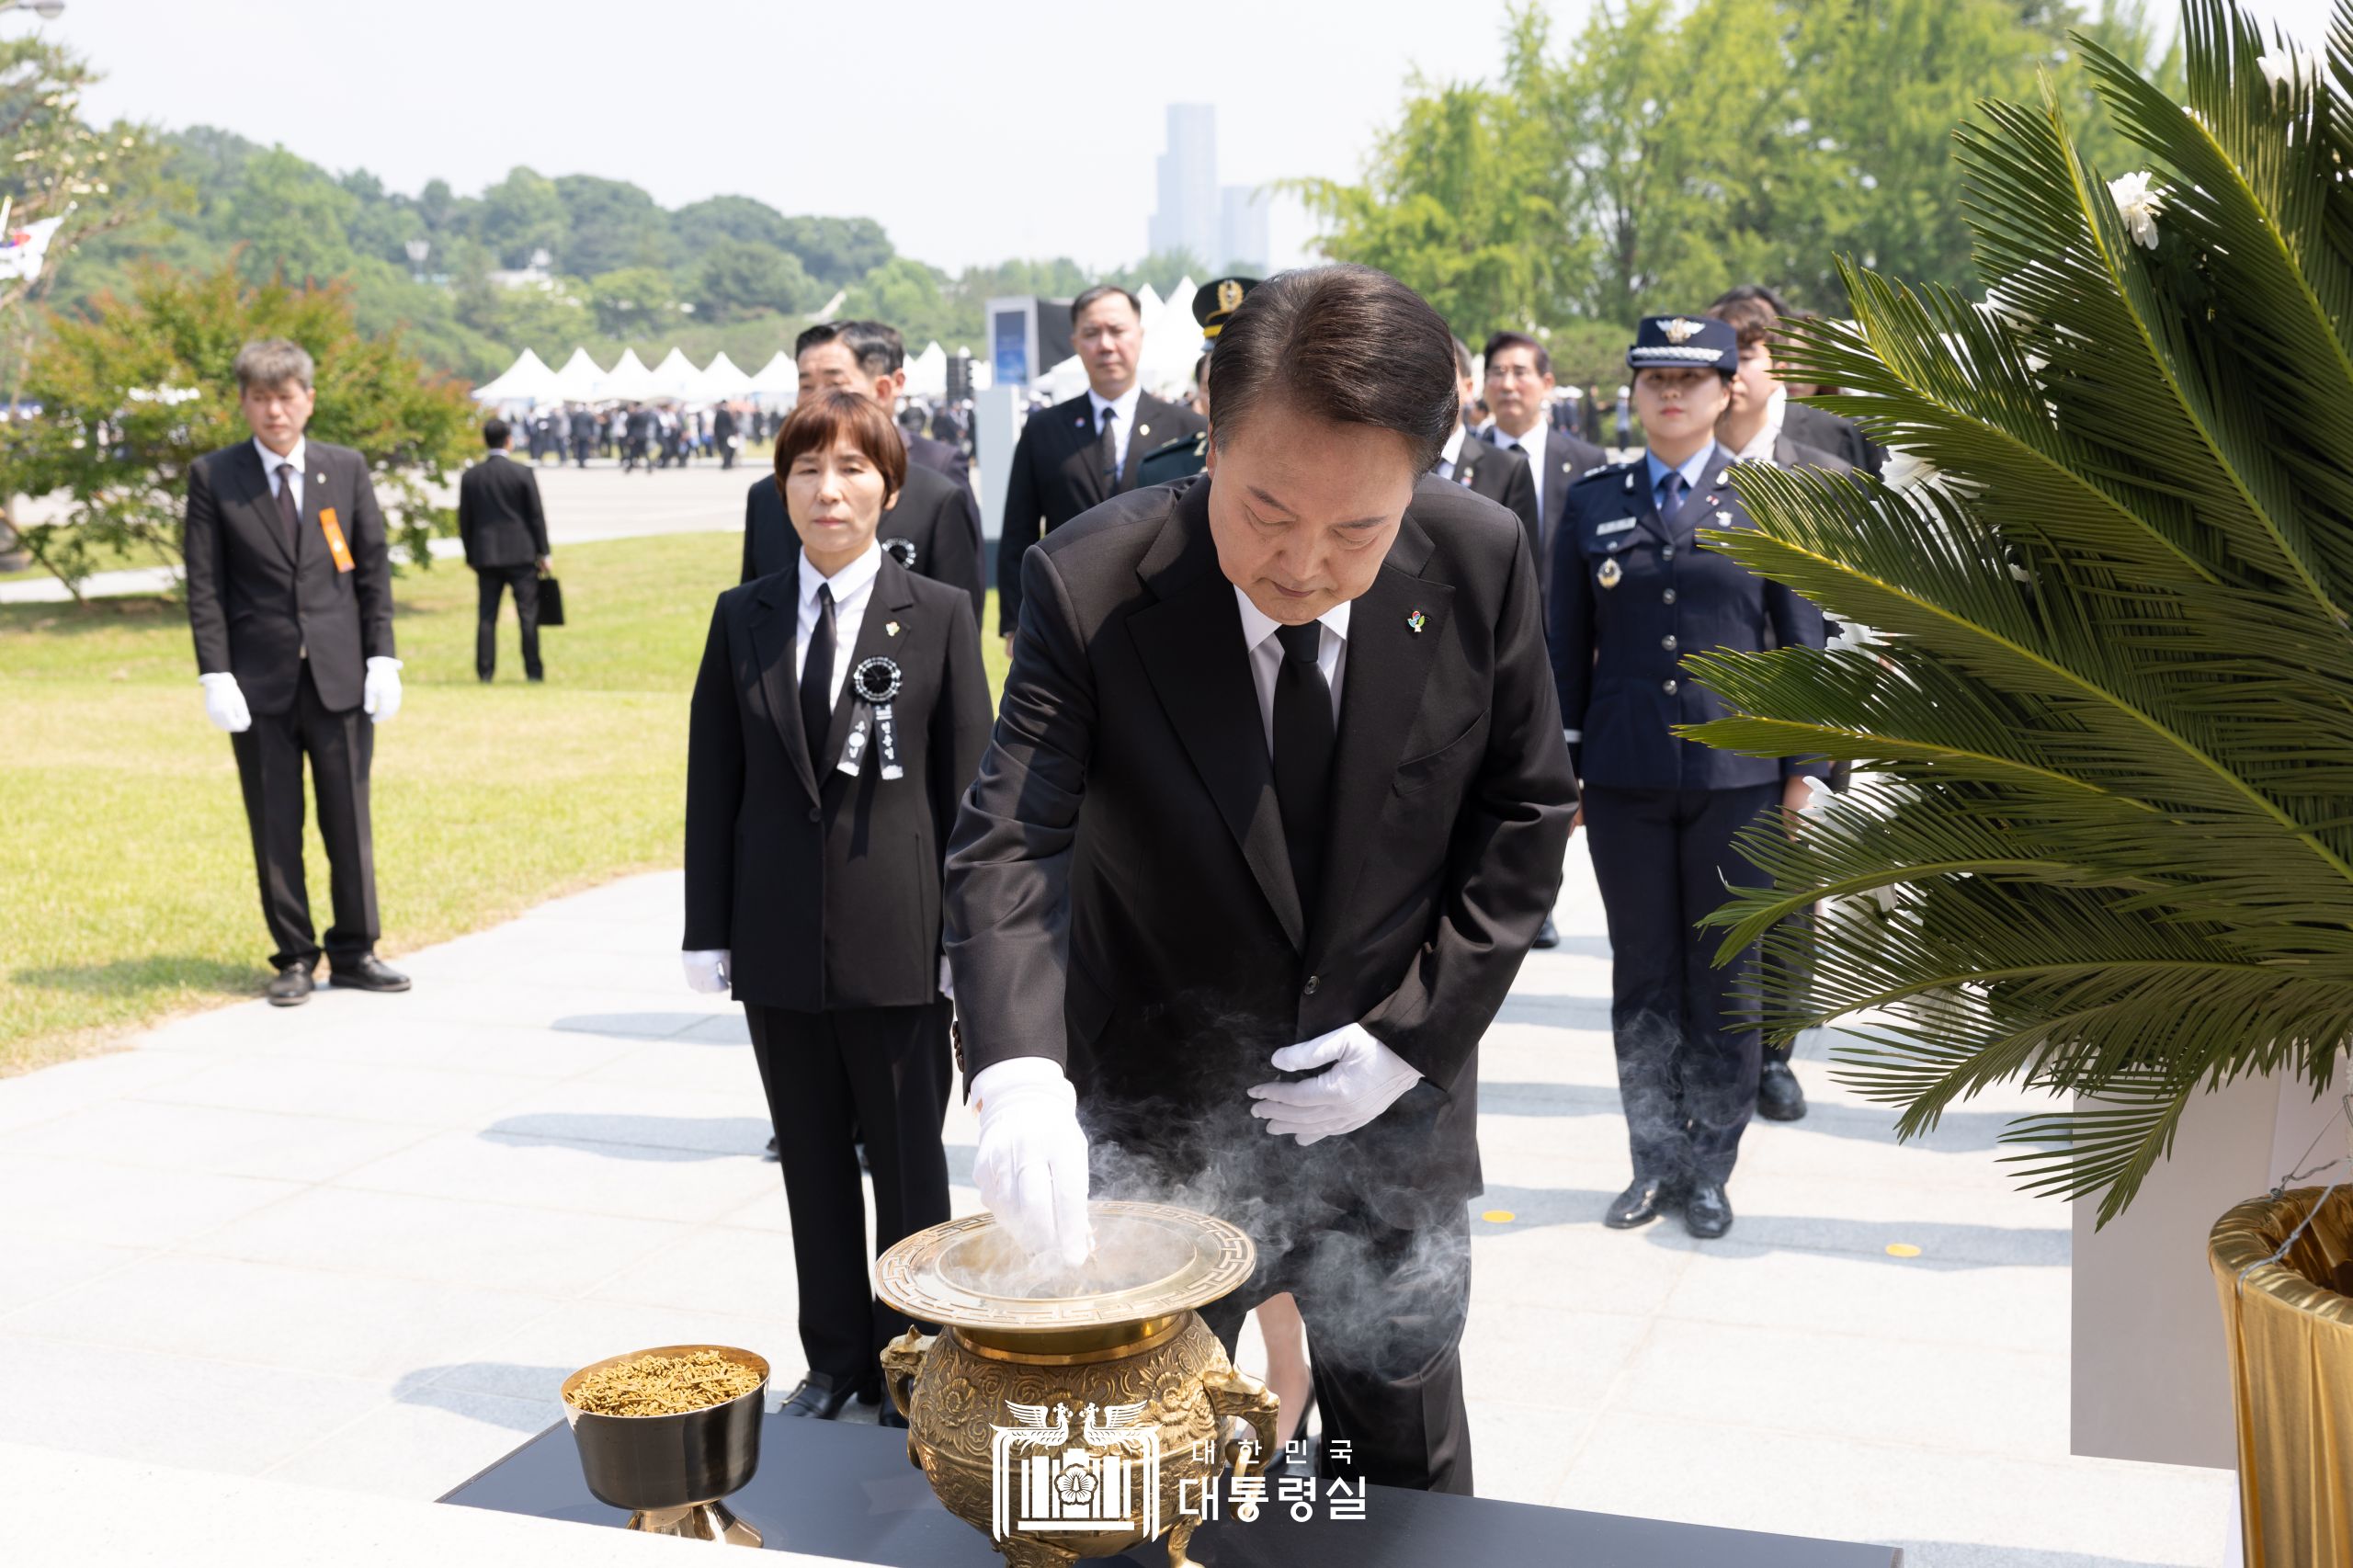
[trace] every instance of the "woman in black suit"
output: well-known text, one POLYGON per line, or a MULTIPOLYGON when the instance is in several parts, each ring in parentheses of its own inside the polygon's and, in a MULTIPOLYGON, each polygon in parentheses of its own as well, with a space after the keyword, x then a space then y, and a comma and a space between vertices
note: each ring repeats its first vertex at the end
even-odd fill
POLYGON ((950 1213, 941 1131, 952 1074, 941 931, 941 868, 950 826, 989 737, 992 715, 972 600, 962 590, 910 574, 876 542, 877 525, 904 481, 905 448, 877 403, 840 392, 796 406, 777 437, 776 476, 802 549, 796 565, 720 594, 692 701, 687 804, 685 962, 690 984, 743 1001, 776 1132, 790 1213, 807 1375, 785 1403, 787 1414, 832 1419, 850 1397, 879 1398, 879 1349, 908 1324, 871 1296, 855 1131, 862 1132, 875 1187, 874 1254, 950 1213))

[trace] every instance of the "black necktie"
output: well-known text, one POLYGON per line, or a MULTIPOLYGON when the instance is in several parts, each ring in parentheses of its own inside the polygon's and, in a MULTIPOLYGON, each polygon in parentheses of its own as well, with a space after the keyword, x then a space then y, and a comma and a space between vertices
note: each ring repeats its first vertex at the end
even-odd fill
POLYGON ((800 686, 801 720, 813 766, 822 771, 832 709, 831 682, 836 639, 836 621, 835 602, 828 585, 819 588, 816 620, 810 635, 800 686))
POLYGON ((299 507, 291 491, 295 471, 290 463, 280 462, 277 470, 278 480, 277 500, 284 538, 290 556, 299 554, 301 523, 299 507))
POLYGON ((1116 437, 1117 409, 1107 404, 1101 411, 1097 447, 1097 458, 1107 496, 1119 493, 1120 476, 1116 437))
POLYGON ((1318 621, 1277 629, 1283 654, 1276 683, 1273 710, 1273 765, 1279 811, 1303 915, 1311 915, 1317 894, 1324 841, 1325 803, 1336 736, 1330 690, 1318 661, 1322 628, 1318 621))
POLYGON ((1683 501, 1685 480, 1680 471, 1671 471, 1661 480, 1661 487, 1664 493, 1659 508, 1659 514, 1662 523, 1671 528, 1679 514, 1683 501))

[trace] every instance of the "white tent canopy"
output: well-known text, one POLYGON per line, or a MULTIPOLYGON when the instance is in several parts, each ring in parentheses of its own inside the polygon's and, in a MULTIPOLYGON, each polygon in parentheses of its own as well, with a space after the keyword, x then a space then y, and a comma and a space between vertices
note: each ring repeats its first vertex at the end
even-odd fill
POLYGON ((660 395, 654 378, 631 349, 625 349, 623 356, 606 376, 603 395, 609 400, 628 402, 642 402, 660 395))
POLYGON ((606 372, 589 356, 584 347, 575 347, 574 353, 553 377, 554 386, 553 396, 567 403, 593 403, 605 397, 606 372))
POLYGON ((945 398, 947 392, 948 356, 938 342, 933 339, 921 353, 909 358, 905 365, 906 380, 904 392, 907 396, 931 399, 945 398))
POLYGON ((1189 384, 1193 369, 1201 350, 1202 334, 1192 312, 1196 285, 1188 276, 1176 284, 1165 301, 1158 301, 1148 287, 1143 292, 1143 347, 1138 372, 1140 381, 1154 392, 1174 398, 1181 396, 1189 384))
POLYGON ((556 400, 555 375, 533 351, 527 347, 504 374, 475 389, 472 395, 476 401, 499 403, 533 403, 556 400))
POLYGON ((752 378, 733 363, 722 349, 699 374, 692 396, 693 401, 713 403, 734 399, 746 395, 752 388, 752 378))
POLYGON ((1030 392, 1051 403, 1059 403, 1078 396, 1086 391, 1089 383, 1084 363, 1078 356, 1073 355, 1051 367, 1031 383, 1030 392))
POLYGON ((758 396, 789 399, 798 394, 799 381, 796 362, 787 350, 779 349, 766 365, 751 378, 750 392, 758 396))
POLYGON ((689 400, 694 394, 699 372, 680 348, 674 347, 651 372, 657 397, 680 401, 689 400))

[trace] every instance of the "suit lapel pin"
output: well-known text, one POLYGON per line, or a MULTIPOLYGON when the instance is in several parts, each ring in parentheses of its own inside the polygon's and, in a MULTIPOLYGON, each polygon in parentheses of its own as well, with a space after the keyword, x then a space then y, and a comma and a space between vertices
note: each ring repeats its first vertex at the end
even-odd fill
POLYGON ((885 628, 886 635, 895 637, 900 633, 901 626, 899 622, 893 620, 886 623, 885 628))
POLYGON ((1597 581, 1604 589, 1614 588, 1622 577, 1622 569, 1618 560, 1613 556, 1604 561, 1597 572, 1597 581))
POLYGON ((1424 629, 1427 622, 1426 614, 1417 608, 1412 611, 1406 619, 1406 623, 1412 632, 1418 635, 1424 629))
POLYGON ((1151 433, 1151 427, 1148 423, 1138 426, 1136 434, 1140 437, 1148 437, 1151 433))
POLYGON ((1732 514, 1727 510, 1717 510, 1714 515, 1715 520, 1719 526, 1729 526, 1732 522, 1732 514))

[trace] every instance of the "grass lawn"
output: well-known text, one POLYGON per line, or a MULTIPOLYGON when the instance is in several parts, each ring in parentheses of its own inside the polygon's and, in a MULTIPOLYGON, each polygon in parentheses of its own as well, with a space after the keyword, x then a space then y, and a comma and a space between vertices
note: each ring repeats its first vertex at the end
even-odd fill
MULTIPOLYGON (((93 600, 92 606, 0 606, 0 1074, 96 1051, 123 1030, 176 1011, 260 994, 268 949, 229 742, 205 722, 184 609, 165 599, 93 600)), ((522 682, 510 608, 502 619, 499 682, 481 687, 472 675, 474 576, 453 562, 404 572, 394 589, 406 698, 402 712, 378 733, 372 781, 380 903, 387 958, 509 917, 545 899, 633 870, 676 866, 679 858, 688 694, 715 593, 733 581, 741 546, 733 534, 690 534, 568 546, 557 557, 574 625, 542 633, 550 678, 539 687, 522 682)), ((314 920, 328 920, 327 868, 313 830, 308 872, 314 920)), ((994 687, 1003 679, 1001 645, 983 638, 994 687)))

